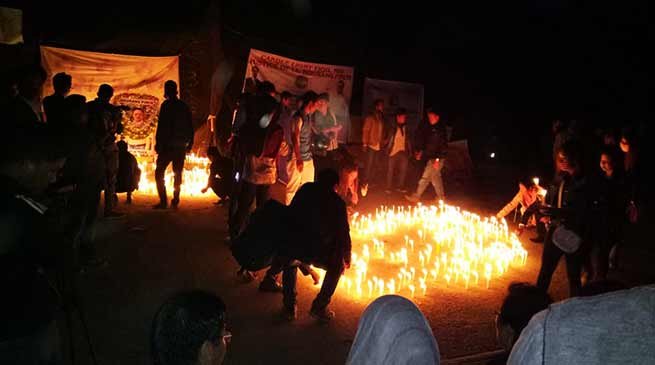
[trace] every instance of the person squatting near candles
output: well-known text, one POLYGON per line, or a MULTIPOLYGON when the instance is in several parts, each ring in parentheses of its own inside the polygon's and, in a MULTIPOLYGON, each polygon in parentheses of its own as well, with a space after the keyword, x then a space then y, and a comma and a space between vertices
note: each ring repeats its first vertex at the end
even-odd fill
POLYGON ((346 205, 336 192, 339 181, 339 174, 330 168, 319 172, 317 182, 304 184, 292 200, 290 207, 291 223, 289 243, 280 249, 280 258, 284 258, 283 285, 283 317, 291 322, 297 317, 296 296, 296 285, 298 261, 311 264, 326 270, 326 274, 321 288, 311 307, 310 314, 321 322, 329 322, 334 316, 334 312, 327 309, 332 296, 345 269, 350 267, 351 259, 351 243, 346 205))
POLYGON ((521 214, 518 233, 519 236, 526 226, 536 226, 537 233, 537 237, 529 239, 533 242, 543 242, 545 235, 545 225, 540 216, 538 210, 544 198, 545 189, 544 189, 536 183, 535 178, 530 178, 526 176, 519 181, 519 190, 512 200, 506 205, 496 214, 496 218, 500 219, 505 217, 518 208, 521 214))

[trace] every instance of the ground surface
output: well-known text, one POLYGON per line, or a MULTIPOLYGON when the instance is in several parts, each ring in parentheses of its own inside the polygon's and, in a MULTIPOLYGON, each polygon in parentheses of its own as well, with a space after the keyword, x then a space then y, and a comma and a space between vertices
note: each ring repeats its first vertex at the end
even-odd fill
MULTIPOLYGON (((366 303, 358 303, 337 294, 331 304, 338 317, 327 326, 319 326, 306 313, 316 292, 308 278, 299 278, 299 319, 291 324, 278 321, 276 315, 281 305, 281 295, 258 293, 256 283, 242 284, 235 277, 237 267, 225 243, 226 231, 225 208, 213 205, 213 199, 185 199, 178 211, 153 211, 150 207, 155 201, 150 197, 136 196, 134 205, 121 207, 127 214, 125 219, 102 222, 98 234, 100 252, 111 261, 107 268, 86 273, 78 281, 93 344, 100 364, 149 364, 149 326, 155 312, 164 299, 172 293, 184 288, 202 288, 219 294, 227 304, 229 312, 229 326, 234 335, 226 360, 226 364, 343 364, 357 328, 357 323, 366 303)), ((415 300, 432 325, 443 358, 450 359, 497 349, 493 322, 508 285, 512 281, 535 281, 542 248, 526 239, 534 234, 528 231, 523 238, 529 253, 527 266, 513 270, 501 280, 493 282, 489 289, 461 289, 439 286, 426 297, 415 300)), ((498 189, 487 180, 476 184, 474 189, 462 187, 451 202, 481 213, 489 213, 513 195, 514 184, 498 189)), ((652 252, 647 245, 638 246, 627 255, 632 269, 621 275, 631 282, 655 282, 642 271, 652 257, 652 252)), ((90 364, 87 346, 78 320, 74 332, 77 364, 90 364)), ((555 299, 565 298, 567 291, 564 265, 559 265, 550 291, 555 299)), ((373 193, 361 206, 365 210, 383 203, 399 204, 401 197, 373 193)))

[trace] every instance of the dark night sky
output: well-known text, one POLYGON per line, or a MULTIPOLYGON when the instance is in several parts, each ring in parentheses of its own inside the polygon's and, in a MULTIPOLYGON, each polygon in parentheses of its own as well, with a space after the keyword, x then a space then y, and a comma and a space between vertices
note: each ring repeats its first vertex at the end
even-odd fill
MULTIPOLYGON (((443 111, 451 120, 464 119, 492 120, 509 126, 539 117, 543 123, 554 117, 587 119, 600 123, 649 119, 646 53, 653 43, 653 29, 648 23, 647 0, 623 1, 596 1, 545 0, 392 2, 351 0, 316 1, 306 0, 228 0, 220 2, 224 38, 241 47, 257 46, 289 57, 318 62, 354 65, 356 74, 355 95, 360 91, 363 76, 422 83, 426 86, 426 103, 443 111)), ((186 0, 173 7, 157 2, 118 1, 106 2, 99 18, 92 16, 96 3, 88 3, 79 7, 39 4, 37 17, 44 28, 52 28, 54 14, 61 14, 63 30, 86 30, 80 37, 107 38, 124 29, 151 31, 191 28, 202 23, 209 1, 186 0), (90 16, 71 15, 71 9, 86 11, 90 16)))

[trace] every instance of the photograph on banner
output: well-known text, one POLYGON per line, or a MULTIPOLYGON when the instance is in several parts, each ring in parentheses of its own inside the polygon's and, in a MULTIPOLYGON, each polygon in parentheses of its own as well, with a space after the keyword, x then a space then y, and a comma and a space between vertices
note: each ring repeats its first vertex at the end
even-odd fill
POLYGON ((338 124, 342 127, 338 137, 340 144, 350 141, 351 130, 350 111, 350 103, 352 92, 353 75, 354 69, 351 67, 304 62, 253 49, 251 48, 243 88, 244 92, 255 92, 258 84, 264 81, 272 82, 275 86, 278 93, 288 91, 297 98, 309 91, 313 91, 318 94, 329 93, 329 109, 334 115, 338 124))
POLYGON ((364 115, 363 117, 373 109, 375 100, 380 99, 384 101, 385 110, 384 113, 386 123, 392 123, 395 112, 400 108, 405 108, 407 111, 407 124, 410 130, 415 130, 422 117, 424 105, 424 89, 423 85, 404 82, 365 78, 362 110, 364 115))
POLYGON ((105 83, 113 86, 114 94, 111 103, 123 107, 123 134, 119 137, 127 142, 130 150, 139 155, 152 155, 154 151, 154 138, 156 130, 159 108, 164 99, 164 84, 168 79, 179 83, 179 56, 153 57, 100 53, 42 46, 41 51, 41 60, 49 78, 45 85, 43 97, 53 94, 52 77, 59 72, 65 72, 72 76, 71 94, 80 94, 85 96, 89 102, 97 97, 98 86, 105 83))

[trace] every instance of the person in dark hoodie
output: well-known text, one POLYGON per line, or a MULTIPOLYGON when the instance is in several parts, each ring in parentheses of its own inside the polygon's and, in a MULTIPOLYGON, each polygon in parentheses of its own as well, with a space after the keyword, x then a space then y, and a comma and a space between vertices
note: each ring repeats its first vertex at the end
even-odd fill
POLYGON ((174 194, 170 206, 177 208, 180 201, 180 189, 182 182, 182 175, 186 154, 190 152, 193 146, 194 129, 193 128, 191 110, 178 96, 177 83, 171 79, 164 83, 164 94, 166 99, 160 107, 155 149, 157 153, 157 166, 155 172, 155 178, 160 201, 153 209, 166 209, 168 205, 166 188, 164 180, 166 167, 172 162, 174 175, 174 194))

